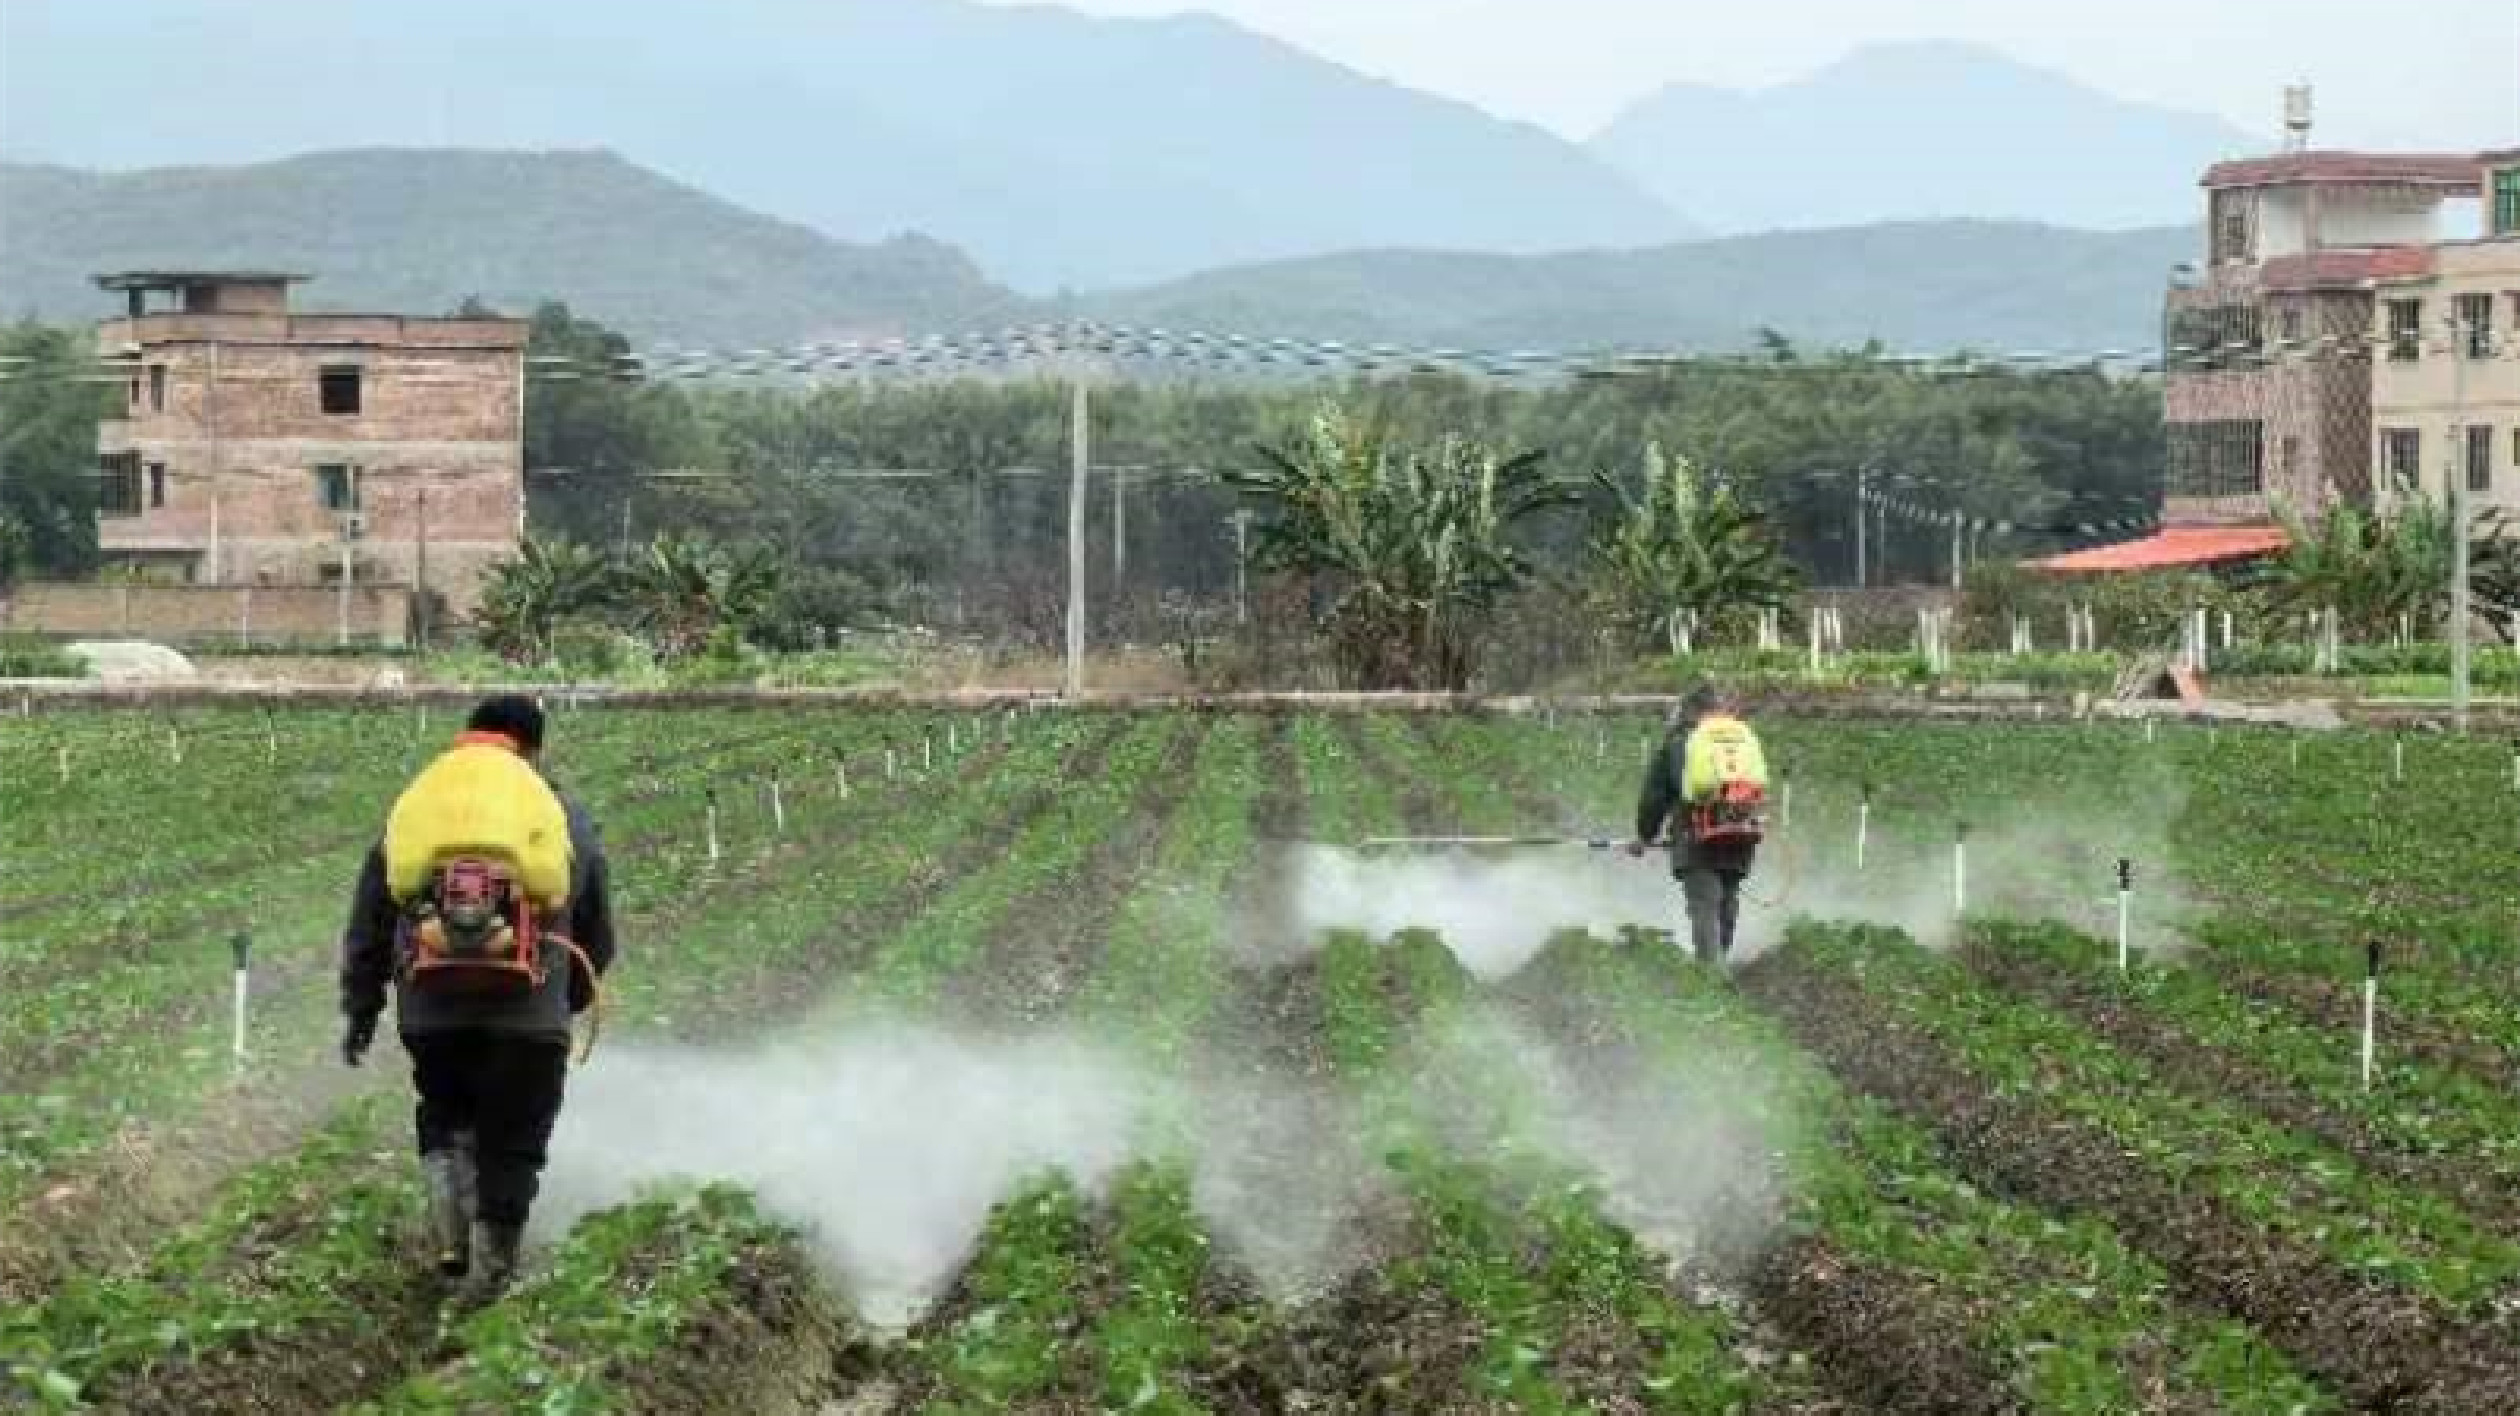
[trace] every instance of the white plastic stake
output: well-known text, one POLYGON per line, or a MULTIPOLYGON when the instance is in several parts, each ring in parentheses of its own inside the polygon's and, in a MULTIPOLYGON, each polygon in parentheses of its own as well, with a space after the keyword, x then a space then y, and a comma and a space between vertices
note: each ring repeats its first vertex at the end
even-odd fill
POLYGON ((1793 794, 1793 785, 1790 776, 1781 781, 1779 830, 1791 829, 1793 794))
POLYGON ((2402 783, 2405 778, 2405 745, 2403 737, 2393 739, 2393 775, 2395 780, 2402 783))
POLYGON ((171 722, 166 728, 166 737, 169 761, 171 765, 181 765, 183 758, 182 745, 179 730, 171 722))
POLYGON ((57 744, 56 749, 57 770, 61 783, 66 786, 70 779, 69 755, 66 744, 57 744))
POLYGON ((1963 823, 1956 828, 1953 851, 1953 910, 1955 921, 1965 914, 1967 893, 1967 825, 1963 823))
POLYGON ((774 771, 769 778, 769 793, 775 832, 783 836, 786 829, 786 816, 780 779, 774 771))
MULTIPOLYGON (((2301 740, 2297 734, 2291 737, 2289 744, 2290 756, 2290 766, 2295 769, 2300 768, 2301 740)), ((2520 765, 2516 765, 2515 770, 2516 780, 2520 780, 2520 765)))
POLYGON ((851 789, 848 768, 845 760, 841 760, 835 766, 836 783, 839 796, 844 802, 851 797, 851 789))
POLYGON ((2520 743, 2515 743, 2513 758, 2513 788, 2515 792, 2520 792, 2520 743))
POLYGON ((237 1071, 242 1072, 248 1060, 248 1012, 250 988, 249 967, 250 935, 240 932, 231 937, 233 970, 232 1019, 232 1062, 237 1071))
POLYGON ((922 736, 922 771, 932 771, 934 766, 934 744, 932 736, 922 736))
POLYGON ((2374 1078, 2376 1054, 2376 1018, 2378 981, 2381 953, 2380 941, 2374 940, 2367 943, 2367 964, 2364 988, 2360 1064, 2361 1086, 2367 1092, 2371 1090, 2374 1078))
POLYGON ((2120 858, 2117 863, 2118 900, 2117 961, 2119 971, 2124 974, 2130 968, 2131 933, 2132 861, 2127 858, 2120 858))
POLYGON ((2144 734, 2145 740, 2148 744, 2156 741, 2156 724, 2154 719, 2146 717, 2144 724, 2144 734))
POLYGON ((960 750, 958 728, 956 723, 949 721, 948 728, 948 757, 958 754, 960 750))
POLYGON ((710 864, 714 867, 721 862, 722 852, 719 828, 719 816, 716 792, 713 787, 707 790, 706 825, 707 847, 710 864))
POLYGON ((885 775, 888 783, 896 779, 898 770, 898 755, 895 749, 888 746, 885 751, 885 775))
POLYGON ((1858 806, 1854 861, 1855 869, 1859 872, 1864 870, 1868 851, 1869 821, 1871 809, 1871 790, 1868 783, 1864 788, 1858 806))

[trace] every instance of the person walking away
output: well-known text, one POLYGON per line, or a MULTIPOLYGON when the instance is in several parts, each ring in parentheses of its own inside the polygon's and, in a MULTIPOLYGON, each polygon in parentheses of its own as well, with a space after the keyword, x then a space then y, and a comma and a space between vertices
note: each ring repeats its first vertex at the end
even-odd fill
POLYGON ((390 983, 400 1041, 411 1061, 417 1098, 415 1129, 428 1197, 430 1240, 439 1272, 452 1279, 472 1274, 478 1293, 493 1297, 510 1280, 562 1101, 574 1016, 594 1003, 599 979, 616 957, 605 858, 593 820, 554 790, 536 766, 544 744, 545 716, 530 698, 500 695, 478 704, 452 746, 419 774, 394 804, 382 839, 367 855, 357 883, 342 952, 343 1060, 358 1067, 373 1042, 390 983))
POLYGON ((1764 830, 1768 772, 1761 743, 1728 696, 1711 686, 1700 686, 1684 699, 1671 731, 1650 762, 1639 800, 1631 855, 1640 856, 1669 829, 1673 872, 1683 888, 1695 957, 1710 965, 1728 960, 1735 940, 1743 883, 1751 872, 1764 830))

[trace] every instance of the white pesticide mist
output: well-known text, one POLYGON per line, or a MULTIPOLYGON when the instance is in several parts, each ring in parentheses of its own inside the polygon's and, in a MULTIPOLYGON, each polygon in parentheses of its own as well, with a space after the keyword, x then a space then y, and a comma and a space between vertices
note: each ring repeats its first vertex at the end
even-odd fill
POLYGON ((1289 1296, 1325 1285, 1354 1262, 1350 1228, 1375 1183, 1344 1106, 1331 1097, 1248 1075, 1218 1081, 1158 1073, 1128 1053, 1069 1030, 994 1037, 920 1023, 858 1017, 816 1034, 743 1051, 637 1044, 607 1049, 572 1083, 535 1222, 555 1235, 580 1216, 662 1182, 728 1181, 753 1189, 770 1212, 803 1227, 814 1251, 872 1325, 902 1328, 939 1296, 978 1238, 991 1207, 1036 1175, 1055 1168, 1092 1193, 1130 1160, 1149 1153, 1184 1156, 1191 1167, 1194 1201, 1211 1230, 1273 1291, 1289 1296))
POLYGON ((1669 1055, 1607 1057, 1572 1050, 1502 1008, 1480 1004, 1421 1040, 1412 1059, 1412 1090, 1430 1115, 1452 1118, 1465 1129, 1450 1139, 1458 1151, 1479 1154, 1487 1111, 1496 1104, 1491 1079, 1506 1076, 1527 1124, 1523 1142, 1585 1173, 1600 1191, 1606 1213, 1666 1257, 1720 1263, 1754 1253, 1782 1211, 1783 1181, 1776 1163, 1793 1121, 1780 1093, 1711 1049, 1705 1058, 1669 1055))
POLYGON ((1317 940, 1325 929, 1356 929, 1380 937, 1410 927, 1436 930, 1474 976, 1496 979, 1520 970, 1556 930, 1578 927, 1609 934, 1628 924, 1673 930, 1684 926, 1680 896, 1661 853, 1634 860, 1621 851, 1572 845, 1406 852, 1357 852, 1327 847, 1297 848, 1286 880, 1293 897, 1287 912, 1304 940, 1317 940))
POLYGON ((642 1186, 662 1181, 725 1180, 752 1187, 771 1211, 807 1227, 811 1240, 871 1323, 904 1323, 937 1295, 978 1236, 991 1206, 1032 1175, 1055 1166, 1092 1189, 1126 1161, 1149 1094, 1116 1054, 1069 1037, 987 1040, 926 1026, 870 1021, 833 1034, 742 1053, 637 1045, 609 1049, 572 1084, 537 1220, 557 1231, 588 1210, 629 1199, 642 1186))

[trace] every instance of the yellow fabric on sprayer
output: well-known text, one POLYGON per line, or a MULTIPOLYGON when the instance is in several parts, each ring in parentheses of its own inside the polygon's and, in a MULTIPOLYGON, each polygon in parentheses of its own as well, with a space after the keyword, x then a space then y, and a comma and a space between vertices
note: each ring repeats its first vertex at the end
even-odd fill
POLYGON ((478 855, 502 861, 513 870, 527 897, 543 910, 556 910, 566 901, 573 865, 565 808, 537 771, 513 750, 493 742, 462 741, 438 757, 413 780, 393 806, 384 835, 388 891, 398 901, 408 901, 425 887, 438 862, 452 855, 478 855))
POLYGON ((1693 803, 1707 800, 1726 782, 1748 782, 1764 792, 1769 784, 1768 769, 1759 740, 1745 721, 1726 715, 1710 715, 1701 719, 1687 739, 1683 755, 1683 798, 1693 803))

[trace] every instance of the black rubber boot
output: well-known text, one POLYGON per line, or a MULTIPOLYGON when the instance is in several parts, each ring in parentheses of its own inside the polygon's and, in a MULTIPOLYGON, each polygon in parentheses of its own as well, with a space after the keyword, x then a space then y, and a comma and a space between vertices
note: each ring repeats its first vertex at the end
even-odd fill
POLYGON ((437 1272, 448 1278, 462 1278, 471 1268, 471 1224, 467 1201, 469 1158, 461 1151, 430 1152, 421 1157, 427 1200, 427 1234, 437 1272))
POLYGON ((518 1265, 523 1231, 522 1225, 485 1224, 475 1225, 473 1239, 476 1260, 470 1296, 476 1304, 486 1304, 500 1297, 512 1281, 518 1265))

